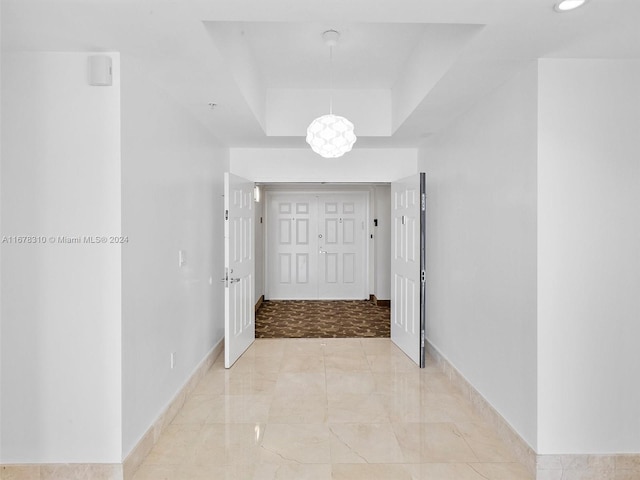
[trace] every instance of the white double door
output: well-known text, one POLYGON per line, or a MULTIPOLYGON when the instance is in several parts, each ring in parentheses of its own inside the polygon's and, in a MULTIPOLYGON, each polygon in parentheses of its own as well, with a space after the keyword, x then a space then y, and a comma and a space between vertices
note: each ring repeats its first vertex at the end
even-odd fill
MULTIPOLYGON (((367 193, 343 194, 313 194, 273 193, 268 200, 267 285, 269 298, 366 298, 365 263, 367 257, 367 193)), ((392 183, 391 215, 392 231, 391 268, 392 286, 391 340, 422 368, 425 364, 426 288, 426 178, 424 172, 392 183)), ((229 369, 255 339, 254 291, 255 276, 253 182, 225 173, 225 366, 229 369)))
POLYGON ((266 286, 268 299, 363 299, 368 298, 366 277, 368 256, 367 244, 368 224, 367 220, 368 192, 356 192, 306 193, 300 192, 270 192, 267 196, 266 286))

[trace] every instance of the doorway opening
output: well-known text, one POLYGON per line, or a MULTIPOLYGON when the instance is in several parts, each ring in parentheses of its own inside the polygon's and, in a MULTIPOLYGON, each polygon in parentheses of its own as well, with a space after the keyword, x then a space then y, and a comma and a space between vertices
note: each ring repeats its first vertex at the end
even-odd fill
MULTIPOLYGON (((421 367, 424 367, 425 351, 426 299, 426 174, 418 173, 411 176, 392 182, 388 205, 391 213, 389 220, 392 242, 388 250, 391 263, 388 278, 391 284, 391 300, 390 338, 405 354, 421 367)), ((255 185, 251 181, 226 172, 224 186, 225 249, 224 253, 225 269, 223 280, 225 284, 225 367, 229 369, 255 339, 255 313, 252 303, 259 291, 267 292, 264 281, 264 274, 270 263, 264 261, 268 250, 265 232, 261 227, 259 236, 256 232, 257 220, 264 227, 264 208, 256 208, 252 200, 255 185), (257 266, 261 266, 261 275, 256 279, 257 266), (256 284, 259 277, 262 282, 258 290, 256 284), (261 261, 256 261, 259 253, 261 261)), ((349 220, 352 227, 343 228, 343 246, 336 240, 339 255, 356 257, 331 270, 338 275, 342 272, 341 283, 357 283, 348 274, 358 271, 358 265, 369 266, 372 258, 368 244, 375 236, 369 232, 370 217, 362 226, 367 261, 357 259, 362 252, 356 247, 348 251, 356 241, 355 234, 358 230, 356 220, 345 215, 357 211, 352 202, 342 201, 342 212, 339 206, 328 213, 346 216, 337 218, 338 222, 349 220)), ((296 274, 298 279, 310 283, 311 259, 312 246, 318 247, 318 241, 326 242, 322 233, 315 239, 312 235, 313 222, 308 218, 307 225, 296 238, 304 239, 300 244, 306 244, 300 262, 293 263, 293 251, 271 253, 270 257, 289 257, 278 265, 288 266, 277 271, 290 281, 296 274), (291 273, 293 265, 297 269, 291 273)), ((281 230, 277 242, 289 248, 294 230, 293 225, 297 218, 284 219, 288 225, 281 230)), ((283 212, 278 205, 277 215, 294 212, 292 202, 288 202, 283 212)), ((295 213, 307 214, 311 207, 308 203, 295 213)), ((365 276, 365 286, 368 280, 374 268, 370 268, 365 276)), ((263 293, 256 304, 256 310, 265 299, 263 293)), ((321 246, 316 253, 330 253, 321 246)), ((373 226, 380 226, 375 218, 373 226)), ((331 238, 340 238, 338 233, 331 238)), ((335 216, 329 219, 335 223, 335 216)))
POLYGON ((274 338, 389 337, 390 325, 390 184, 306 184, 260 184, 262 202, 256 206, 256 290, 258 297, 256 305, 256 338, 274 338))

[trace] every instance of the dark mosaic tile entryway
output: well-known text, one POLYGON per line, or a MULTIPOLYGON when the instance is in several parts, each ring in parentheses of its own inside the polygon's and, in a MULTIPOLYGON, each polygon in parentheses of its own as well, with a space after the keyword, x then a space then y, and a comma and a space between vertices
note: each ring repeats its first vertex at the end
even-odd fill
POLYGON ((390 337, 390 307, 377 305, 371 301, 319 301, 297 300, 280 300, 278 301, 265 301, 259 309, 256 315, 256 338, 344 338, 355 337, 359 338, 390 337))

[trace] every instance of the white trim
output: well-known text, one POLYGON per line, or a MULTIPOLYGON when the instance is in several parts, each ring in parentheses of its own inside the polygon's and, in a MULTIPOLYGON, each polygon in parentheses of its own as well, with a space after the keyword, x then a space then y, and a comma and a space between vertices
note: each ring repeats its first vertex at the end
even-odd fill
POLYGON ((132 479, 135 473, 167 427, 182 407, 188 395, 192 393, 196 386, 223 352, 224 348, 224 338, 221 338, 213 347, 198 365, 184 383, 182 387, 168 403, 166 407, 161 411, 156 420, 147 430, 124 460, 122 465, 123 479, 128 480, 132 479))
POLYGON ((432 342, 427 338, 426 342, 427 354, 431 356, 449 380, 470 402, 483 419, 495 429, 501 440, 507 444, 518 461, 525 466, 535 479, 536 467, 536 452, 513 428, 504 418, 464 376, 432 342))

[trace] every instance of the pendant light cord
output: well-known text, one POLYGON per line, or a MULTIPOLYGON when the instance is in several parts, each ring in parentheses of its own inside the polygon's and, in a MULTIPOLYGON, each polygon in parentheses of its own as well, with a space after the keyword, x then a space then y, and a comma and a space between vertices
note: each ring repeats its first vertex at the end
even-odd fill
POLYGON ((332 110, 333 102, 333 56, 332 51, 333 53, 333 47, 331 46, 329 47, 330 53, 330 112, 331 116, 333 114, 332 110))

